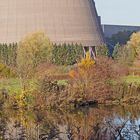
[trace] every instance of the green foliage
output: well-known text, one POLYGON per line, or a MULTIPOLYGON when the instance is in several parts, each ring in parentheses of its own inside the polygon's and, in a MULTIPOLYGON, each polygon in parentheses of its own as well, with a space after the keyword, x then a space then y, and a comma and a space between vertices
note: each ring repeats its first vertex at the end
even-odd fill
POLYGON ((33 76, 35 71, 35 69, 39 64, 43 62, 47 62, 51 60, 52 44, 51 44, 49 39, 48 38, 44 33, 40 32, 35 32, 37 33, 34 33, 27 35, 24 39, 19 42, 17 52, 17 59, 18 71, 20 78, 25 79, 27 79, 33 76))
POLYGON ((121 54, 123 48, 121 47, 124 47, 119 44, 116 44, 113 51, 112 56, 115 60, 118 60, 120 56, 118 55, 122 55, 121 54))
POLYGON ((131 75, 125 76, 120 79, 125 82, 127 84, 131 84, 132 83, 136 85, 140 85, 140 76, 131 75))
POLYGON ((54 64, 63 65, 72 65, 76 63, 80 58, 83 54, 82 45, 74 44, 69 45, 71 44, 66 45, 68 44, 64 44, 62 45, 54 45, 52 53, 52 61, 54 64))
POLYGON ((15 73, 7 66, 1 63, 0 64, 0 78, 5 78, 14 77, 15 75, 15 73))
POLYGON ((133 33, 130 38, 130 39, 125 46, 120 45, 118 44, 114 47, 113 56, 114 59, 122 63, 128 64, 129 65, 133 65, 131 64, 136 63, 137 66, 139 64, 140 54, 140 32, 136 32, 138 33, 133 33))
POLYGON ((109 55, 109 51, 107 46, 106 45, 102 45, 97 47, 96 46, 97 56, 108 56, 109 55))
MULTIPOLYGON (((0 89, 6 89, 10 94, 14 94, 15 93, 20 94, 22 91, 22 87, 20 83, 20 80, 16 78, 10 78, 6 79, 1 79, 0 82, 0 89)), ((36 85, 37 81, 32 79, 33 80, 29 79, 31 80, 27 80, 26 82, 30 88, 28 92, 36 89, 37 85, 37 83, 36 85)))
POLYGON ((112 56, 114 59, 115 60, 121 63, 125 64, 132 65, 133 62, 136 56, 136 53, 134 48, 130 47, 124 46, 117 44, 114 48, 112 56))
POLYGON ((17 48, 17 44, 15 43, 11 44, 0 44, 0 63, 2 63, 6 65, 15 67, 16 65, 16 59, 17 55, 16 52, 17 48))

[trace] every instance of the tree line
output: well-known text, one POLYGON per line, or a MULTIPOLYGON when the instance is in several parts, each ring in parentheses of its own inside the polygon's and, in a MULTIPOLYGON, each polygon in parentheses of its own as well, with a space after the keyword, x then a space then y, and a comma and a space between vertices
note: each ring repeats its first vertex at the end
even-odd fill
POLYGON ((2 63, 9 66, 16 66, 16 61, 17 53, 16 49, 17 51, 17 43, 11 43, 9 44, 0 44, 0 63, 2 63))

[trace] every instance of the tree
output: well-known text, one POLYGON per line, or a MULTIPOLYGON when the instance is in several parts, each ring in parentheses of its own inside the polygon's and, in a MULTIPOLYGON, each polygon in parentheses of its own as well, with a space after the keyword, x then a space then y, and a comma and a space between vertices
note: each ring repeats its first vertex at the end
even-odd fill
POLYGON ((135 49, 137 56, 140 52, 140 32, 136 32, 138 33, 133 33, 130 38, 131 39, 127 42, 127 46, 130 48, 131 47, 135 49))
POLYGON ((26 37, 19 42, 17 50, 17 63, 18 71, 20 78, 25 80, 26 79, 30 78, 34 75, 35 69, 38 65, 39 64, 43 62, 50 61, 51 59, 52 45, 50 41, 46 35, 44 33, 40 32, 36 32, 34 33, 28 34, 26 37))
POLYGON ((107 46, 106 45, 102 45, 97 47, 96 48, 97 52, 97 56, 108 56, 109 55, 109 51, 107 46))
POLYGON ((11 44, 0 44, 0 62, 6 65, 14 67, 16 66, 16 55, 17 57, 16 51, 17 47, 17 43, 11 43, 13 44, 9 43, 11 44))
POLYGON ((114 60, 118 61, 118 62, 123 64, 132 65, 133 62, 135 58, 136 54, 134 49, 133 48, 129 48, 126 44, 125 46, 118 44, 116 44, 116 46, 114 48, 112 56, 114 60))
POLYGON ((52 61, 54 64, 61 65, 72 65, 76 63, 78 59, 79 60, 83 54, 83 49, 82 45, 74 44, 68 44, 56 45, 56 43, 53 47, 52 56, 52 61))
POLYGON ((130 64, 131 65, 136 62, 137 64, 140 62, 138 62, 140 59, 140 32, 136 32, 138 33, 133 33, 130 38, 130 39, 127 43, 127 44, 122 46, 122 45, 117 44, 114 48, 113 54, 112 55, 114 59, 122 63, 130 64))
POLYGON ((140 32, 136 32, 138 33, 133 33, 131 37, 130 36, 130 41, 127 42, 128 49, 129 48, 130 48, 134 50, 135 52, 135 58, 133 64, 133 69, 137 71, 135 72, 138 72, 139 74, 140 68, 139 70, 140 66, 140 32))
POLYGON ((121 45, 125 45, 130 38, 130 37, 134 31, 120 31, 116 34, 114 34, 110 37, 107 37, 106 40, 109 44, 113 45, 113 46, 119 43, 121 45))

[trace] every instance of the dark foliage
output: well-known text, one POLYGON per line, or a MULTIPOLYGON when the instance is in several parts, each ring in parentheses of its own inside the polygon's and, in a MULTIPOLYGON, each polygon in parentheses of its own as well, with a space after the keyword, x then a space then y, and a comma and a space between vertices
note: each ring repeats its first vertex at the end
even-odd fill
POLYGON ((59 85, 57 81, 56 80, 52 80, 52 78, 46 75, 43 79, 44 80, 41 80, 40 86, 41 92, 46 93, 51 93, 49 94, 58 93, 64 89, 64 86, 63 85, 59 85))
POLYGON ((130 37, 134 31, 121 31, 116 34, 114 34, 110 37, 107 37, 106 40, 108 43, 113 45, 113 46, 117 44, 118 43, 122 45, 126 44, 127 42, 130 38, 130 37))
POLYGON ((12 66, 16 66, 16 62, 17 52, 16 54, 17 47, 17 43, 14 43, 10 44, 0 44, 0 62, 6 64, 4 65, 12 66))
POLYGON ((52 61, 54 64, 63 65, 72 65, 76 63, 83 54, 82 45, 74 44, 70 44, 66 45, 68 44, 58 45, 55 44, 53 48, 52 55, 52 61))
POLYGON ((106 45, 103 45, 96 47, 97 56, 109 56, 109 49, 106 45))

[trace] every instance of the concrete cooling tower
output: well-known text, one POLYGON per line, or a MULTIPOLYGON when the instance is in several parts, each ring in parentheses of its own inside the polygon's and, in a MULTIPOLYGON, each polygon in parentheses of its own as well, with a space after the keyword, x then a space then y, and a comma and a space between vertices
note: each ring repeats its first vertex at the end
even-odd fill
POLYGON ((21 39, 28 33, 32 32, 41 31, 45 32, 52 42, 57 44, 68 43, 79 43, 85 46, 97 46, 103 44, 104 42, 103 36, 101 28, 100 22, 95 6, 94 0, 0 0, 0 43, 8 43, 17 42, 21 39))

